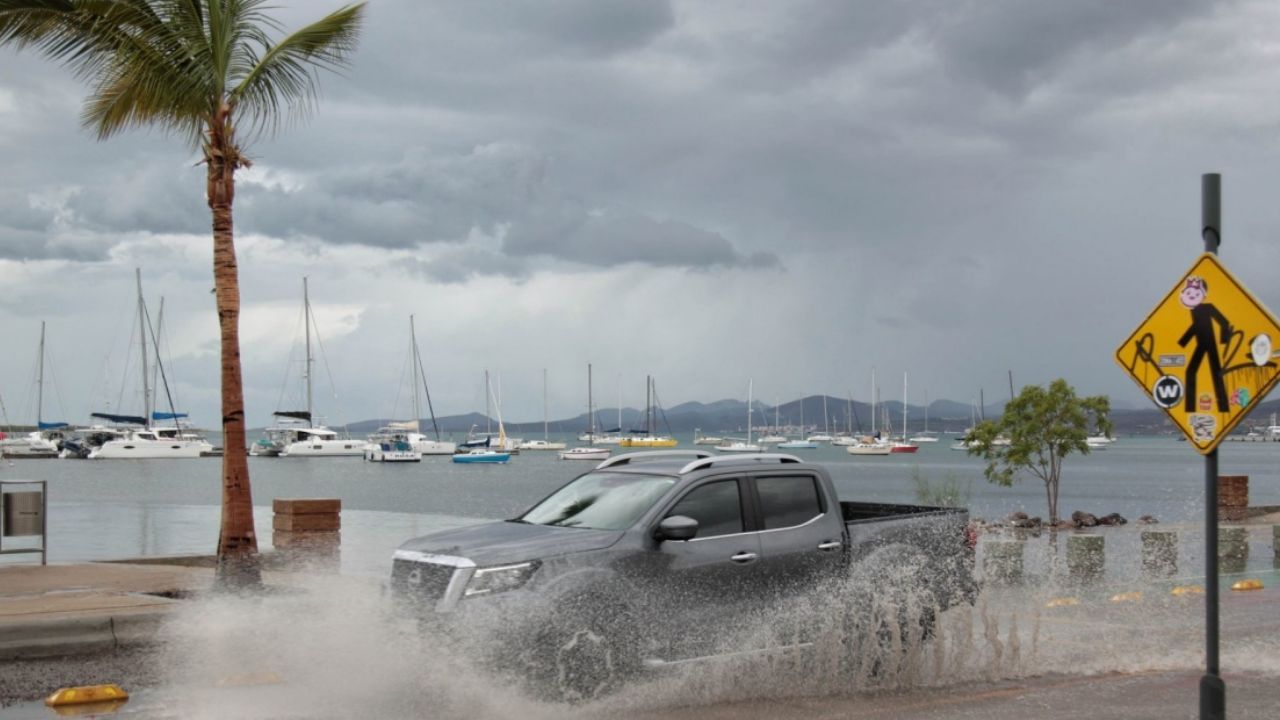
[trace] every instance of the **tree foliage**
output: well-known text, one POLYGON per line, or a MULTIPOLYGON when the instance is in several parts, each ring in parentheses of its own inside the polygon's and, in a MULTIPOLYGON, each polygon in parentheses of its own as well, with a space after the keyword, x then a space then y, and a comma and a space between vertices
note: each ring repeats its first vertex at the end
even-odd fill
POLYGON ((82 122, 102 140, 132 128, 155 128, 178 135, 201 152, 206 169, 206 199, 212 215, 213 271, 221 338, 222 429, 224 438, 222 519, 218 545, 219 577, 230 582, 255 582, 258 575, 248 467, 245 455, 245 418, 238 328, 240 300, 232 214, 236 170, 250 165, 237 131, 243 129, 248 139, 277 131, 283 122, 304 116, 315 107, 319 71, 343 68, 357 44, 365 3, 347 6, 286 35, 263 0, 0 0, 0 44, 37 52, 68 67, 92 88, 82 111, 82 122))
POLYGON ((987 462, 985 477, 992 483, 1010 487, 1024 472, 1038 478, 1045 484, 1050 524, 1058 523, 1058 499, 1063 460, 1072 453, 1089 454, 1087 440, 1091 431, 1110 436, 1111 430, 1109 399, 1105 396, 1078 397, 1072 387, 1063 379, 1056 379, 1047 387, 1028 385, 1006 406, 1003 414, 998 420, 984 421, 974 428, 968 436, 968 454, 982 456, 987 462))

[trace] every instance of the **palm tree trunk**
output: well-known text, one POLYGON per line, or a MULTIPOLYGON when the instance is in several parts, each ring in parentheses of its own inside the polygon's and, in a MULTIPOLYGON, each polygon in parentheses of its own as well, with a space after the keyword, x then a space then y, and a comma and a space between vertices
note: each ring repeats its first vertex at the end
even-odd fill
POLYGON ((233 235, 234 173, 241 163, 225 108, 211 125, 205 150, 207 170, 207 199, 212 215, 213 239, 213 264, 216 299, 221 335, 221 392, 223 444, 222 473, 223 486, 221 523, 218 547, 218 581, 225 586, 257 585, 261 581, 258 560, 251 491, 247 460, 245 419, 239 338, 238 334, 240 303, 237 263, 233 235))

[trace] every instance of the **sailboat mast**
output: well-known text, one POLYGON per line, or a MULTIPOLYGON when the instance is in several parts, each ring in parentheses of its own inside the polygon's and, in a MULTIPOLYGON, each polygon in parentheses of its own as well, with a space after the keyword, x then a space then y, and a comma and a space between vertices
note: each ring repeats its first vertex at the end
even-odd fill
POLYGON ((543 389, 544 411, 544 441, 548 440, 548 421, 547 398, 547 369, 543 368, 543 389))
POLYGON ((830 426, 827 403, 827 397, 824 391, 823 398, 824 428, 824 434, 830 436, 830 426))
POLYGON ((413 406, 415 430, 418 430, 418 426, 421 418, 419 393, 417 389, 419 380, 419 362, 414 315, 411 314, 410 318, 413 365, 413 406))
POLYGON ((646 378, 646 412, 645 427, 647 436, 652 436, 652 377, 647 375, 646 378))
POLYGON ((902 434, 903 440, 905 443, 907 436, 907 373, 904 371, 903 419, 903 425, 902 434))
POLYGON ((929 396, 927 387, 924 392, 925 396, 925 413, 924 428, 924 432, 927 436, 928 430, 928 422, 929 400, 929 396))
POLYGON ((313 411, 313 381, 312 377, 313 361, 310 339, 311 310, 309 300, 308 279, 305 275, 303 279, 304 291, 304 322, 306 377, 306 387, 308 422, 310 427, 315 427, 313 411))
POLYGON ((747 446, 751 444, 752 432, 752 426, 753 380, 749 380, 748 411, 747 446))
POLYGON ((492 428, 491 417, 491 400, 492 390, 490 382, 489 372, 486 368, 484 372, 485 377, 486 395, 486 408, 485 412, 486 420, 486 433, 487 435, 491 434, 492 428))
POLYGON ((140 342, 141 356, 140 366, 142 377, 142 385, 144 405, 143 414, 146 426, 150 427, 151 417, 151 398, 149 385, 146 342, 147 328, 145 317, 145 311, 142 290, 140 268, 135 269, 137 290, 137 304, 141 343, 140 342))
POLYGON ((593 393, 592 370, 592 366, 589 362, 588 367, 588 409, 589 421, 588 444, 594 446, 595 424, 595 418, 593 406, 593 393))
POLYGON ((876 394, 875 369, 873 366, 871 376, 871 435, 874 439, 876 436, 876 394))
POLYGON ((38 388, 37 411, 37 429, 39 430, 42 423, 42 404, 44 373, 45 337, 45 321, 42 321, 39 348, 38 371, 37 390, 38 388))

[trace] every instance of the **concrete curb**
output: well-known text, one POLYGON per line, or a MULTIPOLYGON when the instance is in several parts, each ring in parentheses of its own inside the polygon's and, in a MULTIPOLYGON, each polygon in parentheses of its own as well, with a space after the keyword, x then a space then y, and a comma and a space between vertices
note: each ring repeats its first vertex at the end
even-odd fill
POLYGON ((167 610, 106 615, 80 616, 6 623, 0 636, 0 661, 53 657, 100 652, 153 642, 167 615, 167 610))

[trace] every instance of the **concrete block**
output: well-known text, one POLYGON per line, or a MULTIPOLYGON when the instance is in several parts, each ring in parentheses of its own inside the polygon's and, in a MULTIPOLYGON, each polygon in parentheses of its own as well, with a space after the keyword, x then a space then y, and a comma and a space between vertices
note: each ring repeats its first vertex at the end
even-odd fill
POLYGON ((1100 578, 1105 572, 1105 541, 1102 535, 1070 535, 1067 540, 1067 561, 1069 573, 1074 580, 1092 580, 1100 578))
POLYGON ((1170 531, 1142 531, 1141 536, 1143 569, 1148 574, 1158 576, 1172 576, 1176 574, 1178 556, 1177 533, 1170 531))
POLYGON ((983 543, 983 571, 985 580, 998 585, 1012 585, 1021 583, 1023 578, 1025 541, 1017 540, 990 540, 983 543))

